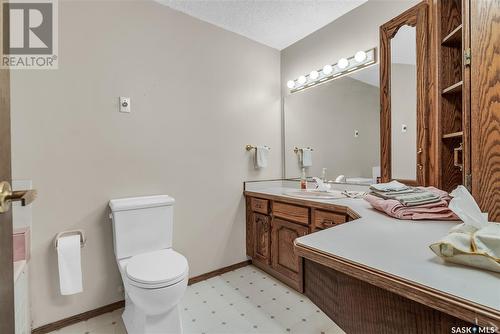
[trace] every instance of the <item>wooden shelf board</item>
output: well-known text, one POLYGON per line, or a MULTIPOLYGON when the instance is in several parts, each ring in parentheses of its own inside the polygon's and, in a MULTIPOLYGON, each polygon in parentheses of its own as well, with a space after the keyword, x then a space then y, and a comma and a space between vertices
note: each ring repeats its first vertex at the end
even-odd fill
POLYGON ((452 138, 460 137, 463 136, 463 131, 458 131, 460 132, 456 132, 445 134, 442 136, 443 139, 452 138))
POLYGON ((462 41, 462 24, 459 25, 459 26, 452 31, 445 37, 443 39, 441 44, 447 46, 452 46, 461 45, 462 41))
POLYGON ((442 95, 448 94, 452 94, 457 93, 462 91, 463 81, 460 81, 444 89, 443 88, 442 95))

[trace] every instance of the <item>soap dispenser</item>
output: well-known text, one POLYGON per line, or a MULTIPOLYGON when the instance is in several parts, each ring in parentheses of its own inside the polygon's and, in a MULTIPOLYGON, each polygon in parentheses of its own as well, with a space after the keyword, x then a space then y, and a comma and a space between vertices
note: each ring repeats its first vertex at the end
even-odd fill
POLYGON ((301 176, 300 181, 300 188, 304 190, 307 189, 307 181, 305 168, 302 168, 301 176))

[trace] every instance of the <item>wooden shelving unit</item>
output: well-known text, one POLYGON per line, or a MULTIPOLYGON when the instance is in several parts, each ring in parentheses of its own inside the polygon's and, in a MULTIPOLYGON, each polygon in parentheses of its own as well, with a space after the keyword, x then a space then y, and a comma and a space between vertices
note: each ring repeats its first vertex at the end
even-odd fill
POLYGON ((458 131, 460 132, 457 132, 445 134, 441 137, 444 139, 455 138, 462 137, 463 135, 463 131, 458 131))
POLYGON ((462 16, 463 6, 462 0, 438 0, 438 4, 440 20, 439 34, 440 38, 438 68, 439 66, 440 108, 440 136, 441 140, 439 149, 440 179, 440 187, 449 192, 464 182, 463 161, 456 161, 456 151, 462 147, 464 142, 464 85, 463 43, 465 22, 462 16))
POLYGON ((446 36, 442 39, 442 45, 448 46, 452 46, 461 45, 462 43, 462 25, 461 23, 458 27, 453 30, 446 36))
POLYGON ((443 88, 442 95, 448 94, 452 94, 457 93, 462 91, 463 83, 462 79, 461 81, 458 82, 444 89, 443 88))

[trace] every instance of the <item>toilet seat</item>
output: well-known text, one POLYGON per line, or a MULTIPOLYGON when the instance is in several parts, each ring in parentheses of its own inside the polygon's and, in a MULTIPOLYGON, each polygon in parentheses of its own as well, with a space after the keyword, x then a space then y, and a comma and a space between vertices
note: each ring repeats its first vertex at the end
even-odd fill
POLYGON ((185 257, 171 249, 161 249, 163 250, 154 251, 134 256, 130 259, 126 267, 126 274, 131 284, 138 287, 149 289, 161 288, 176 284, 186 278, 188 270, 188 263, 185 257))

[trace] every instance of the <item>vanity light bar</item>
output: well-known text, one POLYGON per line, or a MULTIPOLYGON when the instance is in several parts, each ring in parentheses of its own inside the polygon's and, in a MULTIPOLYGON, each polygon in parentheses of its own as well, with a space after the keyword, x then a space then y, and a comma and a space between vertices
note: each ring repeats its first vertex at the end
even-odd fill
POLYGON ((339 59, 338 62, 332 65, 327 64, 322 69, 313 71, 306 75, 303 75, 294 80, 290 80, 287 82, 287 86, 292 94, 293 93, 325 82, 332 80, 359 69, 376 63, 376 47, 365 51, 359 51, 352 57, 339 59))

